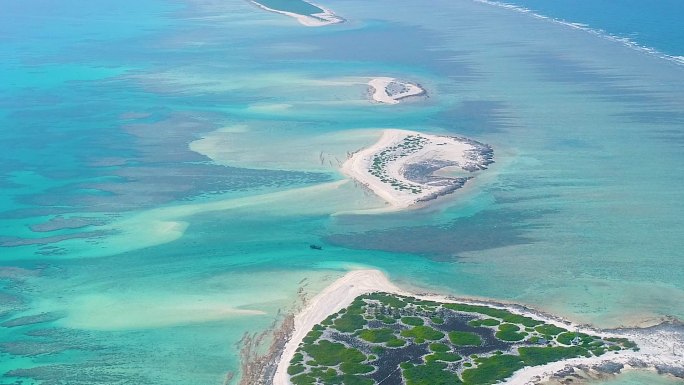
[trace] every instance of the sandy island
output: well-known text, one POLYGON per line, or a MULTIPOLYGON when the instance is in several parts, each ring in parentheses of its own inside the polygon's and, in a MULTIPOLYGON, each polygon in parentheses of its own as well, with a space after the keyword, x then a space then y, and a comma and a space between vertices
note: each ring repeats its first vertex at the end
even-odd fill
POLYGON ((397 104, 402 99, 410 97, 425 95, 426 91, 418 85, 402 81, 389 77, 380 77, 369 80, 368 84, 371 88, 372 99, 377 102, 388 104, 397 104))
POLYGON ((291 12, 270 8, 253 0, 249 0, 256 6, 264 10, 288 16, 296 19, 301 24, 308 27, 318 27, 341 23, 345 21, 345 19, 337 15, 330 10, 317 4, 311 2, 305 1, 315 7, 319 8, 322 12, 307 15, 299 14, 291 12))
POLYGON ((660 373, 669 373, 684 378, 684 333, 681 325, 664 324, 659 326, 643 329, 619 329, 602 331, 581 326, 525 307, 491 302, 467 300, 431 294, 409 293, 392 284, 383 273, 377 270, 358 270, 350 272, 336 281, 311 300, 306 308, 295 316, 293 333, 286 344, 277 366, 272 385, 291 385, 287 369, 298 346, 309 331, 331 314, 350 305, 356 296, 377 291, 414 297, 420 299, 448 303, 469 303, 503 309, 567 329, 604 337, 619 337, 628 338, 638 344, 639 351, 625 350, 596 357, 585 357, 559 361, 544 365, 524 368, 517 372, 504 383, 511 384, 538 384, 551 380, 558 380, 567 376, 574 376, 577 381, 577 372, 591 372, 615 374, 623 370, 636 369, 654 370, 660 373))
POLYGON ((430 135, 408 130, 386 129, 378 142, 370 147, 351 154, 340 169, 344 174, 360 182, 386 201, 395 209, 406 208, 420 202, 425 202, 450 193, 462 187, 472 177, 470 174, 487 168, 493 161, 493 152, 490 146, 462 137, 430 135), (435 176, 437 170, 447 170, 460 172, 463 176, 435 176))

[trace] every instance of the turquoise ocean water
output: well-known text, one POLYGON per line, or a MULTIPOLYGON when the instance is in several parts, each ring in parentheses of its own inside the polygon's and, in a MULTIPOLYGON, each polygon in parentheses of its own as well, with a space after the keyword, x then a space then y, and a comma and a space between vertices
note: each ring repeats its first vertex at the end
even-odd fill
POLYGON ((630 0, 617 1, 603 0, 513 0, 504 3, 517 5, 535 12, 541 15, 572 23, 577 23, 615 37, 627 39, 641 47, 654 49, 667 55, 680 58, 684 56, 684 31, 681 27, 682 5, 679 0, 660 0, 656 1, 630 0))
MULTIPOLYGON (((684 66, 592 34, 501 7, 466 0, 404 3, 331 0, 325 4, 349 22, 322 28, 305 28, 289 17, 263 11, 244 1, 55 2, 33 0, 3 4, 0 14, 0 146, 0 384, 16 384, 224 384, 227 372, 239 372, 239 341, 244 334, 262 331, 296 302, 299 287, 312 295, 352 267, 379 267, 401 285, 459 295, 513 301, 601 327, 654 324, 666 317, 684 318, 684 202, 682 198, 684 154, 684 66), (349 152, 374 142, 382 128, 401 128, 467 136, 493 145, 497 163, 467 188, 425 210, 391 214, 358 214, 358 210, 383 206, 381 201, 341 177, 336 166, 349 152), (431 97, 394 106, 369 104, 364 83, 374 76, 393 76, 423 84, 431 97), (321 251, 308 249, 311 243, 324 245, 321 251)), ((616 378, 611 384, 667 384, 673 381, 645 373, 616 378)))

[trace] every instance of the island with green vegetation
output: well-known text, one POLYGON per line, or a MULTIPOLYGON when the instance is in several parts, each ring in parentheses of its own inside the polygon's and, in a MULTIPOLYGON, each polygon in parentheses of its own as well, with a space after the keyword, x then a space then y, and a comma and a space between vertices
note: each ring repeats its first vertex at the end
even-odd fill
POLYGON ((392 384, 421 385, 445 385, 456 384, 477 385, 494 384, 509 377, 519 369, 580 357, 595 357, 626 350, 638 350, 637 345, 629 339, 603 337, 582 333, 496 307, 461 303, 444 303, 396 294, 374 292, 356 297, 350 305, 332 314, 311 329, 299 345, 286 370, 293 385, 335 384, 356 385, 392 384))

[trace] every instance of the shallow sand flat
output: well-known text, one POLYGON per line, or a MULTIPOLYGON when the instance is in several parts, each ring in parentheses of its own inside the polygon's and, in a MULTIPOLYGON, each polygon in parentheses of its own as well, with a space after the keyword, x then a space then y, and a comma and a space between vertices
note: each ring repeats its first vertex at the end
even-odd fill
POLYGON ((424 95, 425 94, 425 90, 415 84, 405 82, 389 77, 380 77, 369 80, 368 84, 372 89, 372 99, 377 102, 388 104, 398 104, 400 100, 408 97, 424 95))
POLYGON ((382 206, 382 201, 372 194, 365 194, 353 185, 349 180, 344 179, 299 188, 255 195, 202 202, 168 206, 132 213, 102 227, 106 231, 111 231, 112 235, 98 240, 98 248, 84 248, 81 243, 68 239, 57 244, 69 251, 61 257, 65 259, 103 257, 159 245, 174 241, 182 237, 189 225, 188 218, 199 214, 222 211, 249 209, 252 214, 263 213, 268 214, 273 212, 274 207, 278 207, 278 213, 282 215, 306 214, 319 215, 336 215, 342 213, 373 210, 382 206))
POLYGON ((454 191, 464 185, 468 178, 460 177, 454 178, 433 176, 434 171, 447 167, 456 166, 465 171, 470 172, 485 169, 491 162, 491 147, 462 137, 439 136, 426 134, 413 131, 393 129, 386 129, 378 142, 367 148, 352 154, 342 166, 341 171, 346 175, 362 183, 385 201, 394 209, 401 209, 409 207, 417 203, 431 200, 454 191))
POLYGON ((350 305, 357 296, 373 292, 384 292, 444 303, 468 303, 505 309, 514 313, 541 320, 547 323, 568 329, 601 337, 618 337, 627 338, 637 343, 639 351, 625 350, 588 358, 583 357, 554 362, 549 364, 523 368, 504 382, 508 384, 540 384, 573 368, 584 370, 593 370, 613 364, 624 365, 621 370, 666 368, 684 371, 684 336, 680 328, 671 328, 666 325, 648 329, 631 329, 603 331, 576 324, 566 320, 519 306, 477 300, 461 299, 434 294, 422 294, 412 293, 397 287, 379 270, 368 269, 352 271, 336 281, 311 300, 305 308, 295 316, 294 330, 286 344, 279 361, 272 385, 291 385, 287 369, 299 344, 309 331, 328 316, 350 305))

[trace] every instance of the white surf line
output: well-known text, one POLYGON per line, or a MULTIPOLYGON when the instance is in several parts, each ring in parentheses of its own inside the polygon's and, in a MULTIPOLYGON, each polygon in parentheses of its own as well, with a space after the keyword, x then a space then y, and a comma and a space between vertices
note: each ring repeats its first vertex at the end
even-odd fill
POLYGON ((499 1, 489 0, 472 0, 479 3, 500 7, 512 10, 532 16, 536 18, 545 20, 583 31, 605 39, 619 43, 634 50, 648 54, 659 58, 664 59, 679 65, 684 65, 684 56, 676 56, 667 54, 652 47, 642 45, 626 37, 615 35, 607 31, 600 29, 591 27, 585 24, 568 21, 543 15, 536 12, 530 9, 520 6, 499 1))

